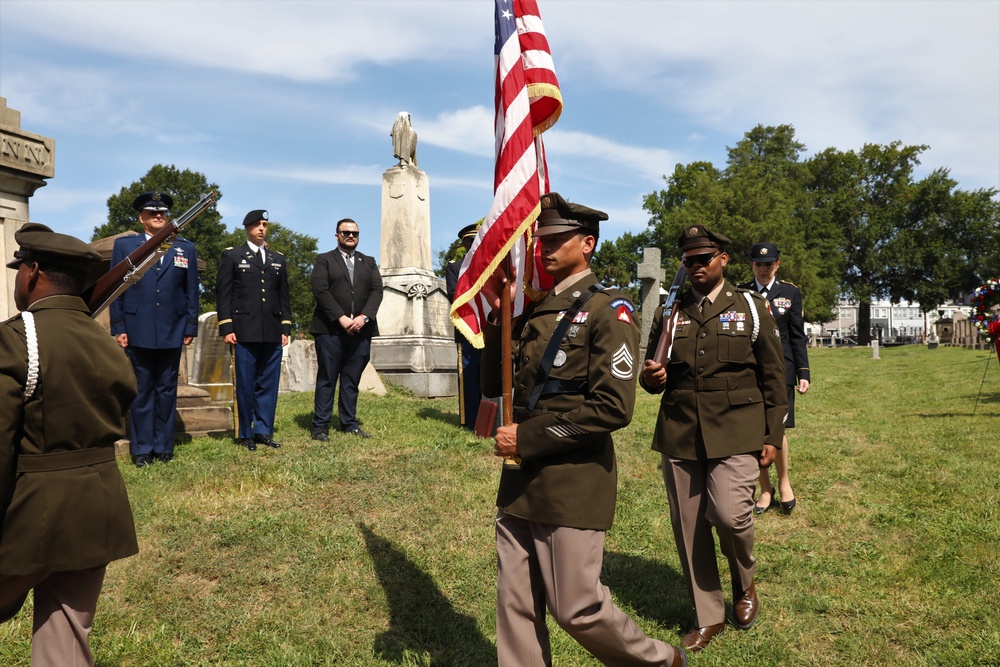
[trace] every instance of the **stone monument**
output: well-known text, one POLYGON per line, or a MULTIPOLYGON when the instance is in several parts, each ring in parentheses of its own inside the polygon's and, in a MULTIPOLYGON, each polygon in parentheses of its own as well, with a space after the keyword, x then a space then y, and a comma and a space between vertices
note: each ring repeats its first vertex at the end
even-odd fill
MULTIPOLYGON (((29 199, 37 189, 46 185, 45 179, 54 177, 54 162, 55 140, 25 131, 20 128, 20 112, 7 107, 6 98, 0 97, 0 231, 0 256, 9 261, 16 246, 14 232, 29 221, 29 199)), ((5 319, 18 313, 13 300, 13 288, 14 272, 3 270, 0 274, 0 315, 5 319)))
POLYGON ((383 300, 378 313, 380 335, 372 340, 372 365, 388 381, 402 386, 423 397, 452 396, 457 395, 456 351, 448 316, 450 305, 443 280, 435 276, 432 267, 430 232, 430 212, 427 175, 416 166, 416 134, 410 125, 408 113, 403 112, 398 115, 392 130, 393 151, 400 163, 384 172, 382 180, 382 201, 380 259, 379 265, 384 287, 383 300))

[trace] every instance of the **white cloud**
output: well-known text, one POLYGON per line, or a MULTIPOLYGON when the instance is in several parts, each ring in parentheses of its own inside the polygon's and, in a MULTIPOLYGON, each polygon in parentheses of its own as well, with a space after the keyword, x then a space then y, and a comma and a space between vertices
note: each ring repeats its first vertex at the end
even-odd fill
POLYGON ((483 106, 473 107, 443 112, 430 122, 424 121, 417 128, 419 141, 449 149, 481 156, 493 156, 495 152, 494 121, 494 111, 483 106))
MULTIPOLYGON (((470 3, 384 1, 376 3, 359 1, 320 2, 296 0, 268 1, 194 2, 147 0, 142 2, 58 0, 31 2, 4 0, 4 21, 24 30, 120 56, 200 65, 214 68, 266 74, 302 81, 351 80, 361 63, 389 64, 406 60, 446 60, 480 38, 468 25, 478 9, 470 3)), ((485 34, 491 38, 491 21, 485 34)))
POLYGON ((614 174, 615 180, 629 179, 633 173, 652 182, 660 182, 663 175, 672 172, 677 159, 669 150, 626 145, 607 138, 576 131, 560 131, 557 126, 543 135, 549 156, 558 155, 561 163, 567 163, 566 157, 589 159, 597 163, 596 174, 614 174), (614 167, 627 169, 627 174, 616 171, 614 167))
POLYGON ((381 184, 381 175, 385 168, 374 165, 347 165, 340 167, 311 167, 259 169, 247 168, 237 168, 244 173, 276 179, 325 184, 377 186, 381 184))

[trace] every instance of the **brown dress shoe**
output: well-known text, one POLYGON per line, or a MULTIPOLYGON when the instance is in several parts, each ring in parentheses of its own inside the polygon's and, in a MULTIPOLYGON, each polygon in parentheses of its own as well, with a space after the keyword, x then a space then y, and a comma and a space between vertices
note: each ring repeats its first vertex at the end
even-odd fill
POLYGON ((681 645, 686 650, 693 653, 703 650, 715 637, 723 634, 725 627, 725 623, 722 623, 713 625, 697 628, 688 633, 683 639, 681 645))
POLYGON ((744 591, 743 595, 734 602, 733 611, 735 625, 740 629, 745 630, 750 629, 753 625, 756 619, 759 609, 759 601, 756 592, 754 583, 751 583, 750 587, 744 591))
POLYGON ((669 667, 688 667, 688 662, 686 653, 682 648, 671 646, 674 650, 674 657, 669 667))

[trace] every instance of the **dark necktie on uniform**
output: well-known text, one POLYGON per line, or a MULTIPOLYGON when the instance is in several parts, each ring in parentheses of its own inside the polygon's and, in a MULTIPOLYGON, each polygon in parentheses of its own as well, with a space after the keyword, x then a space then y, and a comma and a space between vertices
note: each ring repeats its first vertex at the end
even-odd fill
POLYGON ((704 313, 704 310, 711 304, 707 297, 703 297, 699 303, 698 308, 700 313, 704 313))
POLYGON ((354 260, 353 253, 345 256, 345 261, 348 269, 350 282, 353 286, 354 278, 354 260))
POLYGON ((759 290, 759 292, 762 296, 766 298, 768 292, 768 288, 769 287, 765 286, 759 290))

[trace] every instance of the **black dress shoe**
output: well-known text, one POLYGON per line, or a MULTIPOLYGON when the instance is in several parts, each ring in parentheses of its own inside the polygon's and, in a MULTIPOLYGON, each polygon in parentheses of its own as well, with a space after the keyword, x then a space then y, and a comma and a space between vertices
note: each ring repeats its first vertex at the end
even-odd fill
POLYGON ((162 453, 160 454, 154 454, 153 457, 156 461, 167 463, 173 460, 173 453, 162 453))
POLYGON ((134 465, 138 468, 146 467, 152 465, 153 461, 152 455, 144 454, 134 457, 134 465))
POLYGON ((314 429, 311 434, 311 440, 325 442, 329 440, 329 436, 327 431, 320 429, 314 429))
POLYGON ((786 514, 791 514, 794 509, 796 505, 796 500, 794 497, 791 501, 787 502, 781 501, 780 504, 782 511, 786 514))
POLYGON ((238 445, 244 447, 250 451, 256 451, 256 444, 252 438, 240 438, 236 440, 238 445))
POLYGON ((273 440, 269 435, 261 434, 255 434, 253 438, 253 442, 257 444, 261 444, 273 448, 280 448, 281 444, 273 440))
POLYGON ((358 437, 367 439, 372 437, 371 435, 364 431, 356 427, 352 429, 344 430, 344 433, 354 435, 358 437))
POLYGON ((759 601, 756 592, 754 582, 749 587, 739 598, 734 601, 733 612, 735 625, 740 629, 747 630, 751 628, 755 622, 759 609, 759 601))
POLYGON ((691 653, 698 652, 704 649, 714 638, 723 634, 725 629, 725 622, 713 625, 693 629, 684 637, 681 644, 682 648, 691 653))

